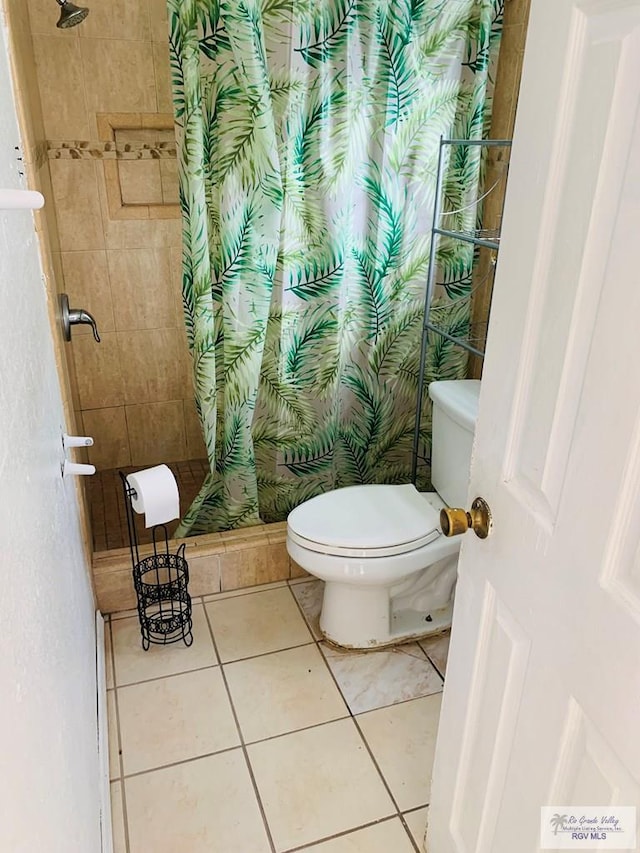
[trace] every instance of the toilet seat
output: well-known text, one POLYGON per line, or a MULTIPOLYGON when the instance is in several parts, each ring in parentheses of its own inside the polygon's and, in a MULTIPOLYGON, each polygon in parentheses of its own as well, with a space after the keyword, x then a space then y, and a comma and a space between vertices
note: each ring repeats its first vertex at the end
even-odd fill
POLYGON ((311 551, 337 556, 371 558, 398 555, 418 549, 441 536, 438 511, 410 484, 406 485, 375 485, 353 486, 335 490, 313 498, 293 510, 288 516, 288 536, 296 544, 311 551))

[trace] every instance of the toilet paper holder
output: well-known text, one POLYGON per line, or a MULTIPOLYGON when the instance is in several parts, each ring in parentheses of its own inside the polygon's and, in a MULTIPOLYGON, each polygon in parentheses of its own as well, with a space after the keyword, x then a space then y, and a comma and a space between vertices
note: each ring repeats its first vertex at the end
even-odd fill
POLYGON ((188 647, 193 643, 191 598, 188 591, 189 569, 185 556, 186 543, 181 544, 175 553, 171 553, 167 524, 154 525, 151 529, 153 553, 141 558, 140 554, 135 513, 132 501, 136 496, 135 489, 130 485, 124 472, 120 471, 124 497, 134 585, 137 598, 137 608, 142 639, 142 646, 145 651, 153 644, 165 645, 182 640, 188 647))

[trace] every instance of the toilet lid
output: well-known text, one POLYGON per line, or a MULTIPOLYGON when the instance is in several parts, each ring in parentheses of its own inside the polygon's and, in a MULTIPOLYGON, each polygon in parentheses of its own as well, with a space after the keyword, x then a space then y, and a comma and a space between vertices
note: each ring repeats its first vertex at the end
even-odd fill
POLYGON ((433 540, 440 534, 438 511, 411 485, 404 485, 369 485, 348 487, 325 493, 309 500, 292 511, 288 517, 288 533, 292 539, 310 550, 337 555, 368 556, 385 556, 412 551, 433 540))

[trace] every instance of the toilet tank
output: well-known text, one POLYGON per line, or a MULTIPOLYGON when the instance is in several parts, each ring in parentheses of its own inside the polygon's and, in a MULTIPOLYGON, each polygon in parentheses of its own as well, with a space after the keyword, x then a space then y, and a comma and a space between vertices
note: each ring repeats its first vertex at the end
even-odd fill
POLYGON ((449 506, 466 507, 470 471, 471 455, 478 410, 478 401, 481 384, 479 380, 456 380, 452 381, 437 381, 430 384, 429 395, 433 402, 432 431, 431 475, 433 487, 449 506))

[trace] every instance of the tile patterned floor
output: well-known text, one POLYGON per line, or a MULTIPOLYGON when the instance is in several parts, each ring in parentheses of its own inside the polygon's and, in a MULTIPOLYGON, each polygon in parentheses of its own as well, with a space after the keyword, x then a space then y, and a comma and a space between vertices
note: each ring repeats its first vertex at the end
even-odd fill
MULTIPOLYGON (((92 478, 86 478, 95 551, 100 551, 125 547, 129 545, 123 494, 119 470, 127 474, 148 466, 140 466, 98 471, 92 478)), ((186 511, 197 495, 209 470, 208 460, 189 460, 168 464, 178 483, 181 511, 186 511)), ((145 529, 143 516, 136 516, 136 528, 140 545, 150 541, 150 531, 145 529)), ((168 525, 170 536, 178 524, 177 520, 168 525)))
POLYGON ((115 853, 287 853, 415 853, 422 850, 430 790, 430 777, 448 644, 446 636, 381 652, 342 653, 318 640, 317 622, 322 592, 321 582, 303 580, 194 599, 194 645, 141 650, 136 616, 118 614, 107 621, 106 639, 112 814, 115 853))

